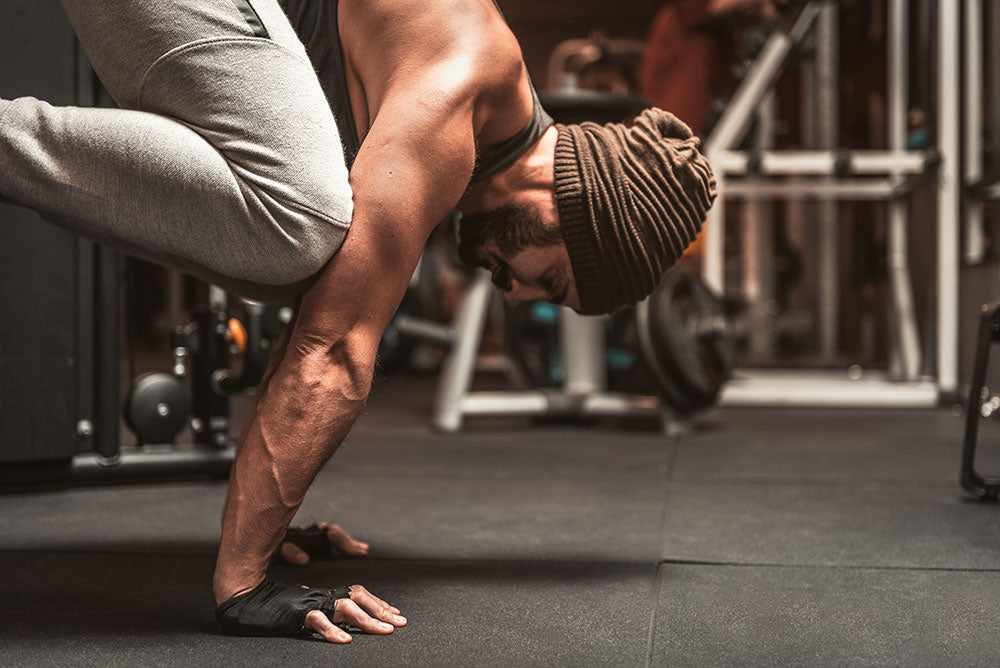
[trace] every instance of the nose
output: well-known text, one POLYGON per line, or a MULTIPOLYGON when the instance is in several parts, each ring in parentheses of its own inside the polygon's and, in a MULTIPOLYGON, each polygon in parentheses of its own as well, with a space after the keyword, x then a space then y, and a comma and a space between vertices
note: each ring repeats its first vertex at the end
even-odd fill
POLYGON ((534 300, 537 299, 543 299, 547 297, 546 291, 542 288, 535 286, 530 286, 523 284, 512 278, 510 282, 510 288, 503 292, 503 298, 508 303, 534 300))

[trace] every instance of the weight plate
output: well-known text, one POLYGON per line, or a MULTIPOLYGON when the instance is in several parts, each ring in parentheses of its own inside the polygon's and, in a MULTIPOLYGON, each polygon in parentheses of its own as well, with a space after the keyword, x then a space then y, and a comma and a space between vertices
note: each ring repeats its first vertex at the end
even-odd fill
POLYGON ((721 302, 699 278, 685 271, 675 270, 668 273, 646 301, 637 309, 638 323, 642 337, 642 350, 655 375, 666 402, 681 412, 689 413, 704 409, 714 403, 733 366, 734 344, 731 326, 721 302))
POLYGON ((722 304, 700 278, 685 272, 672 272, 667 275, 651 301, 652 323, 659 330, 653 340, 662 344, 663 352, 661 357, 675 370, 677 382, 692 393, 695 402, 709 405, 714 401, 733 366, 733 348, 729 325, 722 304))
POLYGON ((149 373, 137 378, 125 398, 123 409, 124 419, 142 444, 161 444, 172 443, 177 434, 186 426, 190 413, 191 398, 187 388, 181 381, 172 375, 161 373, 149 373))

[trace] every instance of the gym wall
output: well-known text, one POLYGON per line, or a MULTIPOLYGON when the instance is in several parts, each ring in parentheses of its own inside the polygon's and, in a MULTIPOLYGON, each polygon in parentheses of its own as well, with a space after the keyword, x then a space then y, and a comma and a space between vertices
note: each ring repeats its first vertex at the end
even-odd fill
MULTIPOLYGON (((96 310, 115 302, 117 287, 112 284, 102 298, 96 287, 101 279, 100 264, 113 265, 113 254, 43 221, 37 214, 22 207, 0 203, 0 229, 4 230, 0 251, 0 401, 4 413, 0 425, 0 463, 63 461, 82 450, 89 450, 99 438, 116 439, 117 417, 112 429, 78 436, 81 419, 96 426, 95 412, 117 413, 117 392, 95 393, 95 383, 108 381, 118 373, 116 364, 98 368, 116 346, 115 336, 101 335, 102 326, 116 327, 116 317, 102 318, 96 310)), ((95 80, 57 0, 6 0, 0 4, 0 97, 34 96, 59 105, 92 104, 95 80)))

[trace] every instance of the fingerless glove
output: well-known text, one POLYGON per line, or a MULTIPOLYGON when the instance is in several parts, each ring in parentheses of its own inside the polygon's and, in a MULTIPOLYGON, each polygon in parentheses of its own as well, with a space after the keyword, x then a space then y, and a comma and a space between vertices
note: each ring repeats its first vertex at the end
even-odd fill
MULTIPOLYGON (((229 599, 216 608, 215 615, 223 629, 229 634, 248 636, 290 636, 307 635, 312 632, 304 626, 306 617, 311 610, 321 610, 333 621, 337 599, 349 598, 350 592, 346 587, 332 590, 308 588, 265 580, 254 589, 229 599)), ((336 624, 346 630, 347 623, 336 624)))
POLYGON ((333 549, 328 534, 328 529, 314 524, 304 528, 288 528, 283 541, 292 543, 304 551, 311 557, 333 557, 333 549))

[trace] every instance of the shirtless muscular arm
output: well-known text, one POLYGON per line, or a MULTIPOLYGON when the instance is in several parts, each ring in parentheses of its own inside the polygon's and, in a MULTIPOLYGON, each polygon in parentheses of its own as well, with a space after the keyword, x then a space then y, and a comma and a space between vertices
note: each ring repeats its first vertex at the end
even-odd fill
MULTIPOLYGON (((217 603, 254 589, 264 580, 266 567, 314 477, 340 444, 359 414, 369 390, 379 339, 401 300, 428 233, 461 196, 474 166, 474 90, 457 76, 464 68, 443 63, 425 70, 426 78, 386 92, 351 174, 355 212, 351 230, 342 248, 304 296, 284 357, 259 400, 253 423, 247 428, 232 473, 214 582, 217 603)), ((359 587, 337 610, 337 615, 369 632, 391 632, 395 612, 359 587)), ((313 610, 306 618, 306 626, 335 642, 349 642, 349 635, 332 625, 327 616, 313 610)))

